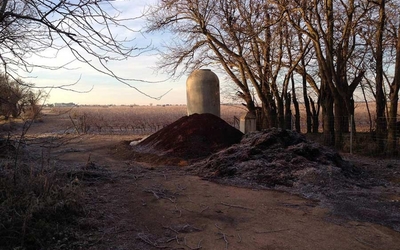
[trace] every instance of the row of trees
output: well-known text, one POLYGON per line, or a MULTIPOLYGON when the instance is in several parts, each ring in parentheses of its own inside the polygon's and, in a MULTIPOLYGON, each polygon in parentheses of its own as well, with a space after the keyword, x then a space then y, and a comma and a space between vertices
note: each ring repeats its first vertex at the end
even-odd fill
MULTIPOLYGON (((210 0, 163 0, 149 7, 147 31, 163 31, 176 35, 177 39, 169 40, 161 51, 162 59, 161 68, 176 76, 200 67, 211 65, 225 72, 237 90, 237 94, 244 102, 249 111, 261 113, 260 126, 264 128, 273 127, 285 127, 291 112, 291 102, 295 105, 296 129, 300 131, 299 99, 305 104, 307 120, 307 132, 316 132, 319 126, 318 119, 321 108, 325 142, 330 145, 342 146, 343 134, 349 130, 349 117, 354 114, 354 93, 358 89, 371 91, 376 101, 376 131, 379 136, 387 136, 389 152, 395 150, 396 122, 400 76, 400 23, 399 19, 400 3, 395 0, 210 0), (296 91, 300 85, 302 92, 296 91)), ((11 75, 13 79, 18 79, 20 70, 29 72, 33 68, 58 69, 66 65, 40 65, 28 59, 39 56, 50 48, 53 53, 66 49, 79 60, 133 88, 128 82, 135 79, 126 79, 116 76, 106 63, 111 60, 121 60, 134 56, 133 52, 140 50, 125 38, 116 39, 111 28, 132 32, 136 32, 123 24, 130 19, 119 18, 120 13, 106 0, 53 1, 49 0, 5 0, 0 2, 0 62, 6 75, 11 75)))
POLYGON ((261 128, 276 127, 285 127, 285 117, 289 117, 291 101, 295 106, 296 129, 300 130, 298 99, 305 103, 307 119, 307 132, 316 132, 318 128, 319 107, 321 107, 324 139, 326 144, 340 147, 343 141, 343 134, 349 131, 349 117, 354 114, 354 94, 357 89, 371 91, 376 101, 376 132, 389 138, 388 150, 395 150, 396 119, 400 81, 400 23, 398 13, 400 13, 400 2, 396 0, 217 0, 164 0, 149 8, 147 31, 152 32, 166 31, 179 38, 168 42, 162 52, 161 68, 176 76, 200 67, 211 65, 222 70, 236 86, 238 95, 244 102, 250 112, 256 112, 259 105, 261 109, 261 128), (302 92, 295 91, 300 85, 302 92))

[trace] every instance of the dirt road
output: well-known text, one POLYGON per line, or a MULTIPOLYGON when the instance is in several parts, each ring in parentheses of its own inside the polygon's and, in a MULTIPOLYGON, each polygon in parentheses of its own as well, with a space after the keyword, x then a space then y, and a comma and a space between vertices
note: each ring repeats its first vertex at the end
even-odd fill
MULTIPOLYGON (((333 215, 317 201, 308 200, 288 193, 268 190, 240 188, 213 183, 187 173, 185 167, 173 166, 158 166, 126 160, 116 157, 120 141, 133 140, 136 136, 128 135, 88 135, 78 136, 70 135, 68 142, 51 151, 52 157, 61 163, 73 166, 84 166, 85 171, 77 181, 81 184, 88 217, 82 220, 82 225, 86 225, 86 241, 84 245, 89 249, 277 249, 400 249, 400 233, 389 228, 375 224, 354 221, 333 215)), ((51 118, 47 117, 44 123, 34 125, 28 134, 32 137, 41 136, 52 129, 51 118)))

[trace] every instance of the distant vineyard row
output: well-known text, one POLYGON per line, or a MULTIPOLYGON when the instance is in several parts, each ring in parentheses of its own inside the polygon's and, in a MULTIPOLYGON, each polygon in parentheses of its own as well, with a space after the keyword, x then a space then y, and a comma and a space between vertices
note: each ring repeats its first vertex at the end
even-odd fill
MULTIPOLYGON (((88 133, 110 133, 117 134, 124 133, 147 134, 157 131, 187 114, 186 106, 92 106, 94 107, 86 106, 82 107, 56 107, 49 110, 54 114, 59 114, 64 117, 64 122, 71 126, 71 132, 88 133)), ((368 110, 375 110, 375 103, 368 103, 368 109, 365 103, 357 103, 356 105, 354 118, 358 132, 365 131, 369 131, 374 128, 375 117, 371 116, 368 110)), ((234 117, 239 117, 246 113, 245 107, 238 105, 221 105, 221 118, 233 126, 238 127, 238 124, 234 124, 234 117)), ((300 119, 302 132, 305 132, 306 118, 304 108, 301 104, 300 109, 301 114, 300 119)), ((320 130, 323 124, 320 123, 320 130)))
MULTIPOLYGON (((103 107, 73 107, 75 108, 62 107, 52 108, 50 113, 62 115, 65 123, 69 123, 71 132, 88 133, 106 133, 121 134, 125 133, 146 134, 152 133, 157 131, 186 115, 186 106, 121 106, 105 106, 103 107)), ((242 106, 226 105, 221 105, 221 118, 233 126, 234 124, 234 116, 239 117, 247 112, 242 106)))

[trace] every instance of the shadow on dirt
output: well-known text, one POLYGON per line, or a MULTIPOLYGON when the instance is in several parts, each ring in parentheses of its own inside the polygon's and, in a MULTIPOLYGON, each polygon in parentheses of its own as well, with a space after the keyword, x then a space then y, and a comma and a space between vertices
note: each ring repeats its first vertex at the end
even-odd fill
MULTIPOLYGON (((149 162, 162 165, 189 165, 187 170, 191 173, 213 181, 230 185, 249 187, 257 186, 270 189, 286 191, 307 198, 319 200, 323 206, 330 208, 333 214, 339 215, 345 218, 376 223, 391 227, 400 232, 400 206, 399 197, 395 195, 400 191, 399 184, 382 178, 377 178, 377 173, 346 161, 334 150, 308 140, 302 135, 293 131, 278 129, 271 129, 244 135, 218 117, 208 114, 196 115, 184 117, 147 138, 132 148, 127 142, 119 148, 121 155, 125 154, 125 158, 149 162)), ((398 170, 399 166, 395 165, 390 170, 393 174, 398 170)), ((384 171, 389 169, 378 169, 384 171)))

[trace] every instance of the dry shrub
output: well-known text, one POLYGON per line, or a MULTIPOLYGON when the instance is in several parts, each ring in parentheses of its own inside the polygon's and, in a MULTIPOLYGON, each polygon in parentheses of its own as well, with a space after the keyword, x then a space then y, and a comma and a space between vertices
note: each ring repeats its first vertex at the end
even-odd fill
POLYGON ((35 105, 31 105, 25 108, 23 115, 24 119, 28 119, 37 121, 41 121, 41 113, 42 107, 39 105, 33 104, 35 105))
MULTIPOLYGON (((379 144, 382 143, 385 147, 388 141, 386 137, 378 137, 372 132, 359 132, 353 137, 352 146, 352 152, 358 155, 378 157, 392 157, 400 155, 400 147, 398 146, 396 151, 391 155, 388 155, 388 151, 380 149, 379 144)), ((344 137, 344 143, 341 149, 344 152, 350 152, 350 135, 346 134, 344 137)), ((400 138, 397 138, 397 145, 399 145, 400 138)))
POLYGON ((61 249, 67 244, 70 248, 70 243, 77 239, 76 230, 72 229, 77 226, 76 219, 83 214, 83 207, 80 201, 80 186, 76 185, 65 176, 61 175, 54 170, 44 170, 23 164, 17 167, 12 162, 0 158, 0 235, 1 249, 61 249))
MULTIPOLYGON (((352 143, 350 143, 350 134, 343 134, 343 143, 341 147, 336 149, 342 152, 349 153, 350 151, 350 147, 352 147, 352 152, 357 155, 377 157, 383 157, 387 156, 391 157, 400 155, 400 137, 397 138, 397 146, 398 144, 397 151, 392 155, 388 155, 386 151, 379 148, 379 142, 383 143, 383 146, 387 144, 387 137, 379 138, 372 132, 357 132, 353 137, 352 143)), ((323 144, 323 134, 321 133, 315 134, 312 133, 304 135, 310 140, 323 144)))

